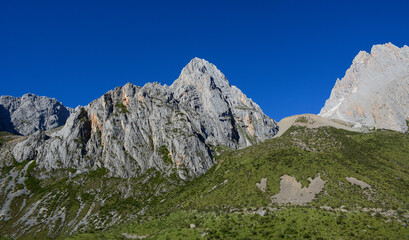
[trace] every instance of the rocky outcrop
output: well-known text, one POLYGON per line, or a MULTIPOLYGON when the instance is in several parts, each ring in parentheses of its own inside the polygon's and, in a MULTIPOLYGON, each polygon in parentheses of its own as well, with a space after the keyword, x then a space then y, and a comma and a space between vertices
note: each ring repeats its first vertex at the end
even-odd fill
POLYGON ((23 97, 1 96, 0 99, 0 131, 7 131, 15 134, 28 135, 40 130, 49 130, 64 125, 70 114, 73 110, 71 108, 65 107, 60 102, 55 99, 29 93, 22 96, 23 97))
POLYGON ((370 54, 361 50, 353 61, 352 65, 341 80, 337 80, 330 97, 326 102, 319 115, 324 117, 356 123, 357 127, 361 125, 378 129, 390 129, 403 132, 407 131, 408 127, 407 122, 409 115, 409 46, 399 48, 390 43, 382 45, 377 45, 373 46, 370 54))
POLYGON ((264 114, 258 105, 248 98, 236 86, 231 86, 225 76, 212 64, 204 60, 195 58, 183 69, 181 75, 171 86, 149 83, 142 87, 135 86, 129 83, 108 92, 85 107, 77 109, 69 118, 62 129, 47 136, 33 136, 19 143, 13 150, 13 154, 17 161, 22 161, 35 158, 39 167, 48 170, 62 168, 73 168, 77 169, 103 167, 109 170, 110 175, 124 178, 138 176, 151 167, 169 174, 173 172, 185 179, 205 173, 215 162, 214 157, 217 148, 226 147, 234 149, 244 147, 273 137, 277 131, 277 123, 264 114))

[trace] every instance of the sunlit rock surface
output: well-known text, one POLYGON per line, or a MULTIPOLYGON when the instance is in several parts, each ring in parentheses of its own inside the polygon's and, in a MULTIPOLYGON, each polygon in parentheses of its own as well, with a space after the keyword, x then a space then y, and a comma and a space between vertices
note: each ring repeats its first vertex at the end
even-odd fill
POLYGON ((176 172, 181 178, 186 179, 205 173, 215 162, 214 158, 217 148, 231 148, 235 149, 248 146, 273 137, 277 131, 277 125, 275 121, 264 114, 258 105, 248 98, 236 86, 231 86, 225 76, 212 64, 203 59, 195 58, 183 69, 179 78, 170 86, 153 83, 148 83, 141 88, 130 83, 110 91, 83 108, 79 108, 71 115, 62 129, 46 136, 38 135, 30 137, 16 145, 12 152, 18 162, 35 159, 40 168, 48 170, 63 168, 88 169, 98 167, 108 168, 110 175, 127 178, 140 175, 150 168, 155 168, 166 173, 176 172))
POLYGON ((329 98, 326 102, 319 115, 324 117, 356 123, 358 126, 362 125, 379 129, 390 129, 403 132, 407 131, 408 127, 406 122, 409 116, 409 47, 407 46, 400 48, 390 43, 382 45, 376 45, 372 47, 371 53, 362 51, 354 58, 352 65, 341 80, 337 80, 329 98))
POLYGON ((1 96, 0 99, 0 131, 7 131, 15 134, 28 135, 40 130, 49 130, 64 125, 66 121, 73 109, 63 106, 60 102, 55 99, 29 93, 22 96, 23 97, 1 96))

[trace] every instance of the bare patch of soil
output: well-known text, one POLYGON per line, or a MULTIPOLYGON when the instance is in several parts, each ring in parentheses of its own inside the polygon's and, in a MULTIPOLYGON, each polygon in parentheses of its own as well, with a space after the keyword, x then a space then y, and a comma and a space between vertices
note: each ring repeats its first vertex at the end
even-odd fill
POLYGON ((326 181, 322 180, 319 174, 314 179, 308 178, 310 182, 309 187, 302 187, 302 184, 295 179, 295 178, 291 176, 285 175, 281 177, 280 186, 280 192, 271 198, 272 202, 282 204, 289 204, 300 205, 308 203, 312 201, 315 197, 315 195, 319 193, 324 187, 326 181))
POLYGON ((267 182, 267 178, 262 178, 260 182, 261 183, 256 183, 256 186, 261 190, 259 191, 265 192, 266 190, 267 182))
POLYGON ((352 184, 360 186, 362 189, 369 188, 367 189, 371 189, 371 186, 363 181, 357 179, 353 177, 347 177, 346 180, 352 184))

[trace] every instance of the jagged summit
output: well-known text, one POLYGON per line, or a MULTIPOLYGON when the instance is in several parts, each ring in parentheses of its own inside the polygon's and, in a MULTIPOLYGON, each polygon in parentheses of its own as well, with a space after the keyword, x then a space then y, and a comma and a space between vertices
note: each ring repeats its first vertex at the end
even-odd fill
POLYGON ((218 86, 216 87, 222 88, 230 86, 229 82, 223 73, 214 65, 206 60, 195 57, 183 68, 179 77, 171 86, 174 89, 181 87, 185 85, 194 85, 201 84, 204 82, 213 82, 212 84, 218 86))
POLYGON ((366 62, 364 61, 374 57, 382 58, 382 56, 394 54, 399 58, 400 55, 403 54, 409 50, 409 47, 405 45, 401 48, 398 47, 391 43, 387 43, 385 44, 379 44, 372 46, 370 53, 369 53, 365 51, 360 51, 354 59, 352 63, 361 64, 366 62))
POLYGON ((209 71, 210 72, 219 71, 216 66, 204 59, 203 59, 196 57, 195 56, 182 70, 182 74, 186 74, 193 73, 198 71, 204 73, 209 71))
MULTIPOLYGON (((371 54, 372 56, 376 56, 376 54, 383 52, 400 52, 401 48, 400 48, 389 42, 389 43, 384 44, 380 44, 374 45, 371 49, 371 54)), ((408 47, 405 45, 402 48, 408 47)))
POLYGON ((409 116, 409 49, 406 45, 400 48, 390 43, 372 46, 371 53, 362 51, 355 57, 351 66, 346 72, 345 76, 341 80, 337 80, 329 98, 326 102, 319 115, 330 118, 352 122, 369 127, 406 131, 408 128, 406 122, 409 116))

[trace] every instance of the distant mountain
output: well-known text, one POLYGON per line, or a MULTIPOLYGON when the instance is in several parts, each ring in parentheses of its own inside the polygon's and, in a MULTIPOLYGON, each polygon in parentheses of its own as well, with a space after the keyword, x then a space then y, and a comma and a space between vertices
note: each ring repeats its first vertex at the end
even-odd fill
POLYGON ((364 51, 359 52, 353 61, 352 65, 341 80, 337 80, 329 98, 326 102, 319 115, 324 117, 356 123, 357 126, 365 126, 377 129, 389 129, 404 132, 408 130, 407 122, 409 115, 409 46, 399 48, 390 43, 382 45, 376 45, 372 47, 370 54, 364 51))
POLYGON ((17 144, 12 151, 13 157, 19 162, 35 159, 40 168, 47 170, 66 168, 73 168, 82 170, 99 167, 108 169, 111 175, 124 178, 139 176, 152 167, 168 174, 174 172, 181 178, 185 179, 205 173, 215 162, 214 157, 219 148, 242 148, 273 137, 277 131, 277 125, 275 121, 264 114, 258 105, 248 98, 236 86, 231 86, 225 76, 212 64, 203 59, 195 58, 183 69, 179 78, 170 86, 153 83, 148 83, 142 87, 135 86, 130 83, 108 92, 85 107, 79 109, 71 115, 62 129, 52 134, 38 133, 17 144))
POLYGON ((29 135, 39 130, 49 130, 64 125, 73 109, 65 106, 54 98, 50 98, 29 93, 22 96, 23 97, 1 96, 0 99, 0 131, 5 131, 16 134, 29 135))

